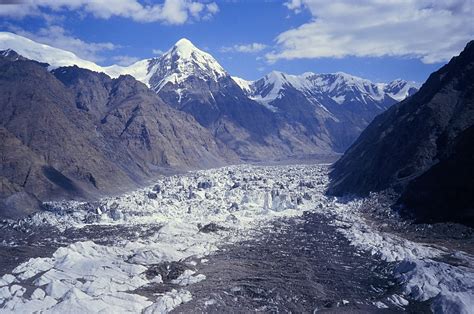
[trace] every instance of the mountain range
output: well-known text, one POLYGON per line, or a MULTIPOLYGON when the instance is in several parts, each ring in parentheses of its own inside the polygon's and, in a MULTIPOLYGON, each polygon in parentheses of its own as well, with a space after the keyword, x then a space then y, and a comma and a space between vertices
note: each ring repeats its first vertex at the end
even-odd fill
POLYGON ((248 81, 232 76, 209 54, 197 48, 188 39, 182 39, 161 56, 139 61, 127 67, 115 65, 103 67, 79 58, 70 52, 40 44, 15 34, 3 32, 0 36, 0 49, 12 49, 24 57, 49 64, 50 69, 62 66, 74 65, 94 71, 105 73, 113 78, 123 75, 131 75, 154 91, 168 104, 177 109, 191 114, 198 122, 239 155, 243 160, 284 159, 289 157, 319 154, 324 155, 344 152, 371 120, 390 106, 416 92, 418 87, 417 83, 398 80, 388 83, 376 83, 343 73, 325 74, 305 73, 297 76, 274 71, 257 81, 248 81))
POLYGON ((298 123, 310 132, 317 134, 325 134, 332 150, 336 152, 344 152, 376 115, 386 110, 389 106, 414 94, 417 90, 417 83, 400 80, 396 80, 387 84, 383 83, 376 83, 340 72, 332 74, 317 74, 309 72, 298 76, 274 71, 259 80, 252 82, 245 82, 238 80, 250 98, 262 104, 286 120, 298 123))
POLYGON ((416 83, 399 80, 388 83, 376 83, 343 73, 325 74, 307 73, 297 76, 274 71, 257 81, 248 81, 231 76, 211 55, 197 48, 188 39, 182 39, 161 56, 139 61, 127 67, 115 65, 104 67, 78 57, 73 53, 38 43, 15 34, 3 32, 0 36, 0 125, 2 164, 1 172, 0 215, 13 217, 36 210, 42 201, 65 198, 92 198, 141 185, 162 172, 215 166, 246 161, 265 161, 342 154, 374 117, 398 101, 410 96, 418 90, 416 83))

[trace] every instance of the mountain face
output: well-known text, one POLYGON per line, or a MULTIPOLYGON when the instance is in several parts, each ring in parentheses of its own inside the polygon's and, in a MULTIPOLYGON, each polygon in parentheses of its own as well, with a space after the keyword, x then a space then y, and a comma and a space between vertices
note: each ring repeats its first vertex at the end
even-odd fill
POLYGON ((0 171, 1 188, 0 193, 0 216, 14 217, 37 209, 39 201, 63 198, 91 198, 107 193, 113 193, 145 183, 149 179, 167 169, 181 169, 213 166, 238 160, 234 153, 230 151, 189 115, 169 107, 151 90, 130 76, 123 76, 113 79, 102 73, 98 73, 76 67, 60 67, 49 73, 44 64, 24 59, 14 52, 0 52, 0 152, 2 159, 0 171))
POLYGON ((301 123, 307 128, 316 125, 322 126, 331 138, 331 145, 334 151, 343 152, 355 139, 374 117, 382 112, 395 103, 412 95, 417 91, 416 83, 397 80, 388 84, 380 83, 376 84, 364 79, 343 73, 325 74, 305 73, 299 76, 286 74, 281 72, 272 72, 263 78, 254 82, 246 82, 239 78, 235 79, 250 98, 255 100, 277 114, 289 120, 301 123))
POLYGON ((396 80, 387 84, 383 83, 372 83, 371 81, 357 77, 341 72, 330 74, 317 74, 309 72, 299 75, 291 75, 280 72, 274 71, 261 79, 253 82, 246 82, 238 77, 236 80, 249 95, 251 97, 269 105, 277 99, 284 97, 287 92, 292 89, 300 92, 315 103, 325 101, 329 98, 335 103, 341 105, 348 104, 352 102, 360 102, 364 104, 376 106, 391 102, 400 101, 413 94, 417 91, 416 83, 400 80, 396 80))
POLYGON ((473 162, 474 88, 474 43, 470 42, 462 53, 429 77, 418 93, 387 110, 375 119, 335 165, 331 175, 332 184, 328 192, 335 195, 350 194, 365 195, 370 192, 393 188, 401 194, 399 201, 404 213, 413 214, 420 220, 433 222, 450 220, 474 225, 474 179, 473 162))
POLYGON ((322 75, 307 73, 301 76, 286 75, 280 72, 273 72, 258 81, 250 82, 230 76, 211 55, 198 49, 189 40, 183 39, 161 57, 149 61, 149 86, 163 99, 174 107, 192 114, 202 125, 210 129, 220 139, 229 145, 245 159, 265 159, 271 156, 282 156, 342 152, 346 149, 375 116, 399 100, 411 95, 416 91, 415 84, 399 80, 388 84, 377 84, 342 73, 322 75))
POLYGON ((191 114, 202 125, 245 160, 263 160, 270 157, 275 158, 297 155, 308 155, 314 153, 331 153, 330 147, 326 147, 301 132, 297 127, 275 115, 272 111, 251 99, 244 93, 240 87, 212 56, 196 47, 187 39, 182 39, 168 51, 160 57, 150 60, 148 64, 148 85, 167 103, 177 109, 191 114))
POLYGON ((230 76, 211 55, 197 48, 188 39, 181 39, 169 50, 159 57, 139 61, 127 67, 117 66, 102 67, 82 60, 71 53, 36 43, 17 35, 9 33, 0 33, 0 48, 16 47, 29 58, 50 64, 50 69, 67 64, 74 65, 105 73, 114 78, 128 74, 145 84, 156 93, 168 104, 175 108, 190 114, 218 139, 234 151, 244 160, 263 160, 322 154, 342 153, 355 139, 374 117, 398 101, 413 94, 416 90, 416 84, 399 80, 386 84, 378 84, 343 73, 327 74, 306 73, 299 76, 290 75, 279 72, 273 72, 259 80, 252 82, 230 76))

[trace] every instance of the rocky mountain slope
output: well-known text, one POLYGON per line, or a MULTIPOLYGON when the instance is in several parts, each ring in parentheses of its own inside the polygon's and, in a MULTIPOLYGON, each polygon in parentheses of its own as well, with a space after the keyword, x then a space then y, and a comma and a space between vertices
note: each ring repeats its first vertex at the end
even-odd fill
POLYGON ((421 221, 440 221, 451 220, 474 225, 474 188, 473 156, 472 149, 473 145, 472 128, 474 124, 474 45, 471 41, 462 53, 429 77, 418 93, 406 100, 392 107, 373 121, 339 161, 335 165, 331 174, 332 184, 329 192, 336 195, 349 194, 365 195, 372 191, 377 191, 392 188, 402 194, 399 202, 404 208, 405 213, 415 214, 421 221))
POLYGON ((92 197, 105 193, 112 193, 141 184, 166 169, 204 167, 237 161, 237 157, 190 116, 166 105, 154 92, 130 76, 121 76, 114 80, 104 74, 75 67, 61 67, 51 72, 42 64, 24 59, 13 51, 0 52, 0 104, 1 168, 0 215, 5 216, 14 216, 37 209, 38 201, 60 198, 92 197))

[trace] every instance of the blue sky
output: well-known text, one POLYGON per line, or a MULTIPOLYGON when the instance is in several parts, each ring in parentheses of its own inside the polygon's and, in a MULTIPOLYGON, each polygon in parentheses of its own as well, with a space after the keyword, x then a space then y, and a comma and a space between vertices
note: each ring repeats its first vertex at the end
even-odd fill
POLYGON ((369 0, 362 2, 306 0, 278 1, 213 1, 181 0, 153 1, 125 0, 110 0, 106 7, 97 0, 41 0, 42 5, 26 0, 20 5, 0 5, 1 30, 13 32, 50 45, 72 51, 83 58, 92 60, 101 65, 120 63, 126 64, 139 59, 149 58, 169 49, 178 39, 185 37, 191 40, 196 46, 212 54, 230 74, 248 79, 256 79, 273 70, 296 74, 308 71, 322 73, 342 71, 383 83, 398 78, 423 82, 429 74, 439 68, 452 56, 460 52, 469 39, 473 39, 472 4, 468 1, 448 1, 450 6, 434 1, 402 1, 388 5, 369 0))

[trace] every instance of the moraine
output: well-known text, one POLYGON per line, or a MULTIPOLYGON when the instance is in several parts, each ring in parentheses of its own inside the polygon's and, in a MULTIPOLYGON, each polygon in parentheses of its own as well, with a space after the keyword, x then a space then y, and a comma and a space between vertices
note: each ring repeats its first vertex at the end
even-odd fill
POLYGON ((47 210, 18 222, 3 222, 1 244, 0 312, 14 311, 19 312, 96 312, 102 310, 121 312, 185 312, 262 311, 266 312, 283 311, 309 312, 314 310, 369 311, 384 308, 395 310, 469 310, 474 278, 472 258, 469 254, 409 241, 397 235, 373 229, 359 212, 360 200, 345 202, 324 195, 327 183, 327 165, 248 166, 220 168, 161 178, 151 187, 95 203, 62 202, 46 204, 47 210), (462 263, 450 264, 440 258, 448 254, 462 263), (2 258, 15 253, 14 259, 2 258))

